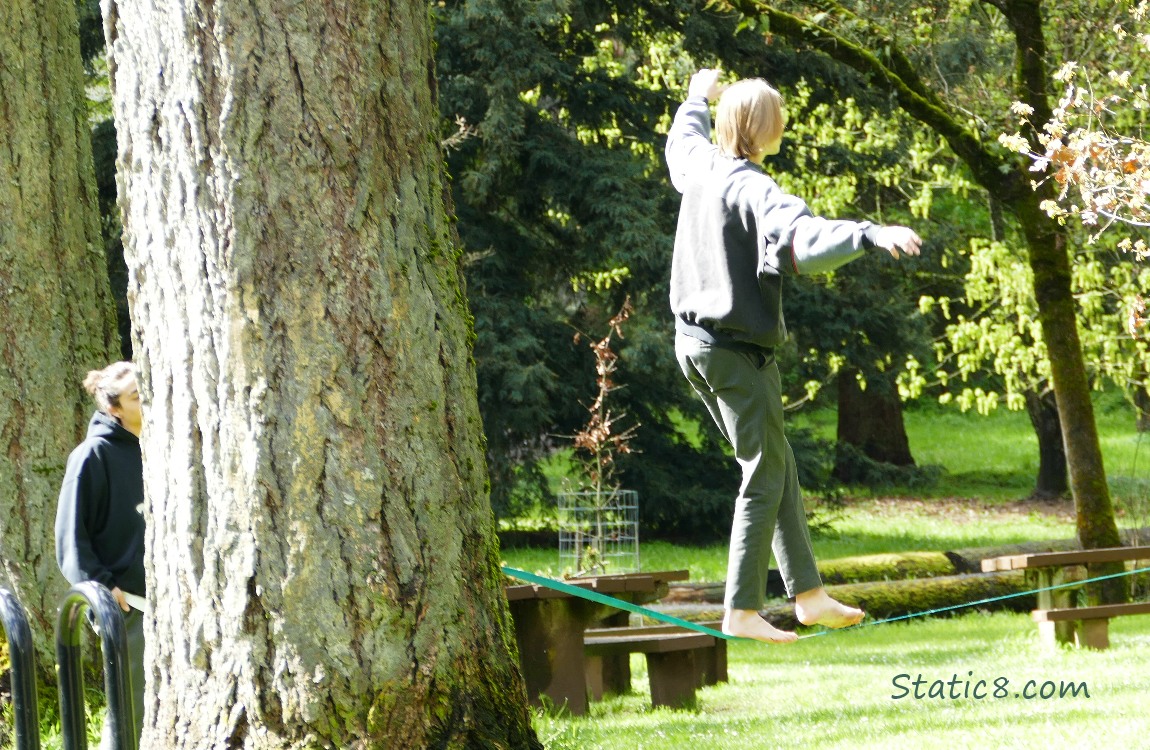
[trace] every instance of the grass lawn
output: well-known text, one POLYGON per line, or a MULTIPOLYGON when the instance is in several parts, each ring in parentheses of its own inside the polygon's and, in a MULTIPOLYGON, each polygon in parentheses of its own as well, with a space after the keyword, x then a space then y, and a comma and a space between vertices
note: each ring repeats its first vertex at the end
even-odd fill
MULTIPOLYGON (((986 416, 931 404, 908 409, 905 414, 905 424, 912 453, 918 466, 943 466, 944 472, 935 486, 913 489, 913 495, 920 497, 958 497, 997 501, 1017 500, 1031 493, 1038 466, 1037 440, 1026 412, 1000 408, 986 416)), ((1107 394, 1096 398, 1096 419, 1108 478, 1120 488, 1131 481, 1150 482, 1150 436, 1136 432, 1133 410, 1119 397, 1107 394)), ((801 411, 788 415, 788 424, 812 429, 826 440, 834 440, 836 425, 834 411, 801 411)))
POLYGON ((1039 644, 1035 627, 1025 615, 975 613, 958 618, 912 621, 805 639, 792 646, 774 647, 743 642, 730 644, 730 683, 701 689, 697 711, 652 710, 649 706, 644 662, 633 656, 633 693, 593 704, 588 717, 574 718, 539 713, 534 724, 549 749, 639 750, 657 748, 741 749, 748 747, 781 748, 1077 748, 1145 747, 1150 725, 1144 702, 1150 688, 1150 618, 1125 618, 1111 622, 1112 648, 1105 652, 1043 649, 1039 644), (923 679, 916 698, 914 680, 923 679))
MULTIPOLYGON (((598 750, 787 748, 1098 748, 1150 746, 1150 714, 1144 707, 1150 691, 1150 617, 1127 617, 1111 621, 1111 649, 1101 652, 1041 647, 1035 624, 1024 614, 970 612, 960 617, 918 619, 808 638, 782 648, 737 641, 729 646, 730 683, 701 689, 696 711, 651 710, 643 657, 632 656, 632 693, 593 703, 585 718, 541 710, 534 721, 538 734, 550 750, 594 748, 598 750)), ((947 549, 1073 537, 1075 529, 1072 503, 1026 503, 1037 467, 1036 442, 1025 413, 1000 411, 986 418, 932 407, 908 412, 906 422, 913 453, 920 465, 942 465, 944 475, 934 487, 859 492, 830 534, 814 540, 819 559, 871 553, 947 549)), ((1098 414, 1104 454, 1115 495, 1146 499, 1150 493, 1150 440, 1143 446, 1129 410, 1104 401, 1098 414)), ((726 544, 686 547, 643 541, 641 551, 644 570, 689 568, 692 581, 717 581, 725 578, 726 544)), ((508 550, 502 553, 509 565, 559 575, 557 550, 508 550)), ((834 437, 833 413, 792 416, 791 420, 834 437)), ((1147 521, 1127 512, 1121 525, 1143 525, 1147 521)))
MULTIPOLYGON (((988 506, 976 501, 931 502, 888 498, 856 500, 835 525, 833 534, 815 537, 814 544, 818 559, 897 551, 938 550, 1005 544, 1038 539, 1073 538, 1075 531, 1073 519, 1068 513, 1041 513, 1021 507, 988 506)), ((640 540, 641 567, 646 570, 690 570, 690 581, 720 581, 726 578, 727 543, 693 546, 640 540)), ((562 575, 556 542, 556 547, 507 549, 502 551, 502 559, 510 566, 553 577, 562 575)))

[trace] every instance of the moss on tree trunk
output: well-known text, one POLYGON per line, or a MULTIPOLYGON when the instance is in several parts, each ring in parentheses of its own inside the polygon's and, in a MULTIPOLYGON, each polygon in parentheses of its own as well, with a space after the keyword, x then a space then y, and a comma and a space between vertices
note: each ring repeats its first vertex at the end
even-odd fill
POLYGON ((819 570, 825 584, 831 585, 870 581, 916 579, 950 575, 956 572, 953 562, 943 552, 907 552, 839 558, 819 563, 819 570))
POLYGON ((283 3, 270 0, 198 0, 176 6, 154 0, 117 0, 106 17, 119 142, 119 180, 146 410, 144 443, 153 657, 143 746, 174 748, 536 747, 499 570, 469 345, 470 319, 445 201, 427 5, 416 0, 283 3))
POLYGON ((67 586, 55 563, 53 526, 58 495, 68 454, 82 438, 94 406, 80 385, 86 372, 116 359, 115 319, 102 250, 75 7, 73 0, 5 0, 0 6, 0 140, 0 576, 0 586, 12 590, 28 611, 42 677, 53 681, 55 611, 67 586))

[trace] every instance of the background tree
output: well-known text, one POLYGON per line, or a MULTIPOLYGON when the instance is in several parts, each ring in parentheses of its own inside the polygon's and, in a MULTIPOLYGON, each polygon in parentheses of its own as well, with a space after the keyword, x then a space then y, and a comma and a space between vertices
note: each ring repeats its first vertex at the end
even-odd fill
POLYGON ((1105 299, 1110 319, 1094 329, 1112 333, 1124 327, 1135 341, 1115 336, 1098 359, 1102 370, 1125 389, 1137 408, 1139 431, 1147 429, 1149 411, 1147 345, 1138 339, 1147 319, 1142 295, 1149 281, 1144 268, 1139 268, 1147 253, 1146 231, 1148 227, 1146 202, 1150 177, 1150 146, 1144 138, 1145 116, 1150 103, 1145 82, 1150 72, 1143 53, 1150 37, 1146 29, 1150 5, 1142 1, 1097 34, 1101 51, 1070 48, 1061 57, 1068 61, 1052 76, 1062 91, 1059 104, 1045 123, 1032 123, 1033 109, 1019 101, 1012 106, 1031 138, 1019 132, 1000 135, 1000 143, 1034 161, 1031 170, 1045 182, 1053 182, 1058 192, 1056 198, 1044 201, 1042 208, 1054 219, 1071 227, 1089 233, 1089 244, 1097 249, 1078 276, 1095 282, 1097 289, 1088 295, 1097 309, 1105 299), (1122 232, 1107 231, 1118 224, 1122 232))
MULTIPOLYGON (((745 76, 766 74, 787 86, 792 126, 776 169, 791 189, 813 197, 818 209, 878 217, 877 207, 906 206, 929 167, 923 159, 913 178, 897 176, 905 157, 899 127, 873 122, 886 98, 872 98, 844 115, 828 106, 844 77, 832 66, 787 52, 762 63, 728 17, 702 12, 692 2, 547 4, 466 2, 442 5, 438 49, 446 138, 454 142, 449 159, 462 236, 469 251, 468 278, 476 315, 476 358, 497 510, 514 515, 547 492, 539 466, 556 449, 553 436, 573 433, 581 416, 578 395, 590 389, 591 362, 569 341, 574 330, 600 327, 626 293, 637 305, 631 332, 621 348, 620 380, 640 386, 618 392, 627 412, 647 427, 636 439, 636 453, 621 462, 626 485, 642 493, 644 533, 721 535, 729 524, 730 486, 714 485, 727 460, 703 411, 674 365, 666 291, 677 199, 666 178, 661 156, 665 131, 689 74, 719 53, 724 68, 745 76), (454 139, 459 121, 466 122, 468 138, 454 139)), ((828 378, 826 361, 844 358, 874 383, 869 401, 887 383, 896 431, 904 432, 894 375, 907 352, 926 346, 912 295, 894 295, 904 306, 875 312, 868 280, 890 289, 906 277, 861 280, 848 294, 865 293, 851 322, 874 321, 869 350, 853 344, 858 325, 847 336, 789 297, 787 315, 806 359, 813 350, 823 366, 818 378, 828 378)), ((846 297, 825 279, 810 282, 823 291, 822 313, 846 297)), ((912 463, 905 441, 900 456, 876 454, 876 458, 912 463)), ((859 437, 859 448, 874 451, 879 442, 859 437)))
MULTIPOLYGON (((1148 70, 1142 59, 1150 40, 1147 30, 1150 4, 1142 0, 1105 32, 1107 51, 1119 50, 1119 54, 1092 59, 1072 54, 1053 77, 1062 90, 1059 105, 1044 122, 1030 122, 1036 111, 1025 102, 1016 102, 1011 109, 1020 116, 1026 133, 1004 134, 998 139, 1003 145, 1035 161, 1031 171, 1048 174, 1058 187, 1057 199, 1045 202, 1042 207, 1051 217, 1063 221, 1072 216, 1100 233, 1118 221, 1130 227, 1149 227, 1147 200, 1150 171, 1150 147, 1142 133, 1150 97, 1145 80, 1148 70)), ((1144 241, 1136 249, 1143 258, 1147 247, 1144 241)), ((1124 244, 1125 249, 1134 250, 1132 239, 1124 244)))
POLYGON ((48 675, 54 660, 53 639, 55 610, 67 586, 55 563, 53 526, 56 504, 67 456, 82 437, 93 407, 80 385, 86 372, 116 360, 115 320, 102 251, 75 11, 71 0, 13 0, 0 6, 0 387, 0 436, 0 585, 13 591, 31 614, 40 667, 48 675))
MULTIPOLYGON (((932 284, 945 257, 932 249, 923 258, 896 265, 868 259, 830 275, 795 279, 784 302, 788 324, 808 398, 823 383, 829 383, 836 400, 837 419, 834 476, 842 482, 865 484, 892 475, 890 468, 915 466, 905 427, 898 377, 907 362, 920 359, 929 351, 929 333, 916 304, 922 289, 932 284)), ((786 87, 789 125, 782 154, 767 167, 785 189, 804 197, 819 215, 917 225, 927 219, 934 189, 951 189, 934 178, 930 156, 939 146, 911 123, 886 111, 886 100, 869 97, 861 81, 837 79, 832 84, 822 65, 803 64, 811 56, 799 53, 789 65, 762 65, 763 72, 786 87)), ((760 73, 756 66, 741 75, 760 73)))
POLYGON ((640 492, 644 533, 714 535, 726 531, 734 487, 714 484, 714 467, 728 460, 711 434, 680 430, 683 411, 695 409, 694 398, 674 364, 672 326, 666 297, 676 205, 662 166, 662 128, 682 77, 672 31, 664 27, 662 4, 489 2, 445 2, 438 7, 437 54, 446 141, 457 133, 460 119, 470 130, 447 152, 461 237, 468 251, 466 269, 476 320, 476 362, 495 506, 502 515, 515 515, 550 500, 541 465, 584 421, 584 395, 594 390, 594 361, 572 338, 577 330, 600 330, 629 293, 637 310, 620 344, 618 407, 645 426, 633 443, 636 453, 619 464, 625 487, 640 492))
POLYGON ((427 6, 418 0, 284 5, 273 1, 109 2, 105 22, 119 142, 118 163, 137 357, 147 406, 144 445, 148 522, 150 675, 143 747, 535 747, 497 561, 468 340, 468 314, 443 186, 427 6))

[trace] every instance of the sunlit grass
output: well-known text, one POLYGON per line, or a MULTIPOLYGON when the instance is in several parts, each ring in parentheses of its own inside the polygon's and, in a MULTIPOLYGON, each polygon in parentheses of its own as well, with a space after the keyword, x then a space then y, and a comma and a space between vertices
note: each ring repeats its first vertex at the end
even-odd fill
MULTIPOLYGON (((905 424, 912 455, 919 466, 939 466, 944 470, 935 484, 907 489, 894 488, 878 491, 890 494, 909 494, 922 498, 977 498, 990 501, 1006 501, 1024 498, 1032 492, 1038 468, 1038 448, 1037 439, 1026 412, 1000 408, 985 416, 930 404, 909 407, 905 413, 905 424)), ((1095 411, 1107 477, 1120 484, 1131 479, 1150 480, 1150 437, 1136 432, 1134 410, 1115 394, 1104 394, 1096 398, 1095 411)), ((813 429, 823 439, 834 440, 836 426, 834 410, 800 411, 788 416, 789 424, 813 429)), ((869 495, 869 491, 859 487, 859 494, 869 495)))
MULTIPOLYGON (((939 551, 1006 544, 1037 540, 1073 538, 1075 531, 1072 519, 980 505, 976 503, 937 503, 889 500, 862 500, 853 502, 834 526, 834 534, 815 537, 814 545, 819 560, 858 555, 910 551, 939 551)), ((690 570, 690 581, 722 581, 726 576, 727 548, 726 542, 706 545, 680 545, 640 539, 640 561, 643 570, 690 570)), ((502 558, 510 566, 554 577, 572 572, 560 568, 557 539, 554 547, 507 549, 502 551, 502 558)))
POLYGON ((550 749, 630 750, 685 747, 740 750, 747 747, 876 748, 1029 748, 1037 746, 1087 748, 1144 747, 1150 721, 1143 702, 1150 686, 1150 617, 1112 620, 1109 651, 1046 650, 1039 644, 1035 627, 1027 615, 975 613, 958 618, 886 625, 806 639, 785 648, 733 642, 730 647, 730 683, 701 689, 697 711, 651 710, 642 657, 633 657, 632 694, 591 704, 589 716, 576 718, 539 714, 534 724, 550 749), (1036 696, 1064 683, 1078 687, 1078 696, 1025 699, 1022 694, 1030 680, 1036 696), (934 681, 954 682, 954 686, 938 686, 948 697, 929 697, 934 681), (916 700, 912 681, 921 675, 923 682, 916 700), (995 680, 1006 687, 995 698, 995 680), (896 700, 903 686, 912 692, 896 700))
MULTIPOLYGON (((804 639, 791 648, 731 643, 729 684, 704 688, 696 711, 651 710, 643 657, 632 656, 632 693, 593 704, 583 719, 540 712, 535 721, 541 738, 553 750, 595 749, 795 747, 830 748, 1030 748, 1036 746, 1088 748, 1144 746, 1150 719, 1143 706, 1150 683, 1150 616, 1111 620, 1111 649, 1104 652, 1043 648, 1028 615, 971 613, 959 618, 915 620, 804 639), (1016 698, 1032 679, 1036 689, 1052 690, 1062 683, 1087 686, 1090 697, 1016 698), (952 679, 959 698, 928 697, 934 680, 945 690, 952 679), (913 691, 917 676, 922 675, 921 697, 892 698, 902 692, 893 680, 913 691), (985 679, 989 696, 980 700, 968 694, 985 679), (994 698, 995 679, 1007 688, 994 698)), ((1016 503, 1031 492, 1037 468, 1037 443, 1026 413, 1001 410, 987 417, 930 407, 908 411, 905 424, 917 464, 942 466, 940 480, 932 486, 855 492, 831 534, 814 539, 818 559, 873 553, 964 548, 1074 537, 1073 510, 1069 503, 1046 508, 1016 503)), ((1133 414, 1119 402, 1103 399, 1098 412, 1101 444, 1115 494, 1136 498, 1150 496, 1150 448, 1135 431, 1133 414)), ((725 575, 726 545, 678 546, 643 541, 641 548, 644 569, 689 568, 692 580, 721 580, 725 575)), ((504 557, 556 571, 557 550, 506 550, 504 557)), ((791 420, 833 439, 834 413, 816 412, 791 420)))

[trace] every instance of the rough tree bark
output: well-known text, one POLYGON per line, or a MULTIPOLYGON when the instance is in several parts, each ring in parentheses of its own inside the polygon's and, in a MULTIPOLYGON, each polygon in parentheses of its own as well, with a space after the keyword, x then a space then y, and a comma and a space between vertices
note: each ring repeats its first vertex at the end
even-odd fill
POLYGON ((1067 462, 1056 399, 1053 390, 1047 389, 1040 393, 1029 389, 1025 394, 1027 412, 1038 439, 1039 461, 1034 496, 1039 499, 1050 499, 1064 496, 1069 490, 1067 462))
MULTIPOLYGON (((878 377, 868 380, 865 392, 860 386, 855 368, 844 368, 837 378, 838 391, 837 436, 838 443, 852 446, 874 461, 900 466, 914 466, 915 462, 911 453, 902 415, 901 401, 893 385, 878 377)), ((857 481, 863 477, 854 476, 858 468, 850 461, 838 460, 833 472, 835 477, 846 482, 857 481)))
POLYGON ((445 199, 427 5, 421 0, 333 0, 295 4, 266 0, 105 0, 105 23, 119 139, 118 167, 135 324, 133 334, 145 398, 145 486, 148 499, 149 681, 143 747, 198 748, 536 747, 499 572, 469 344, 469 315, 445 199))
POLYGON ((30 614, 42 673, 51 674, 55 610, 67 586, 55 564, 53 526, 57 499, 67 456, 82 437, 93 406, 80 385, 86 371, 118 359, 114 316, 100 234, 75 8, 72 0, 5 0, 0 5, 0 395, 0 580, 0 586, 13 591, 30 614))

